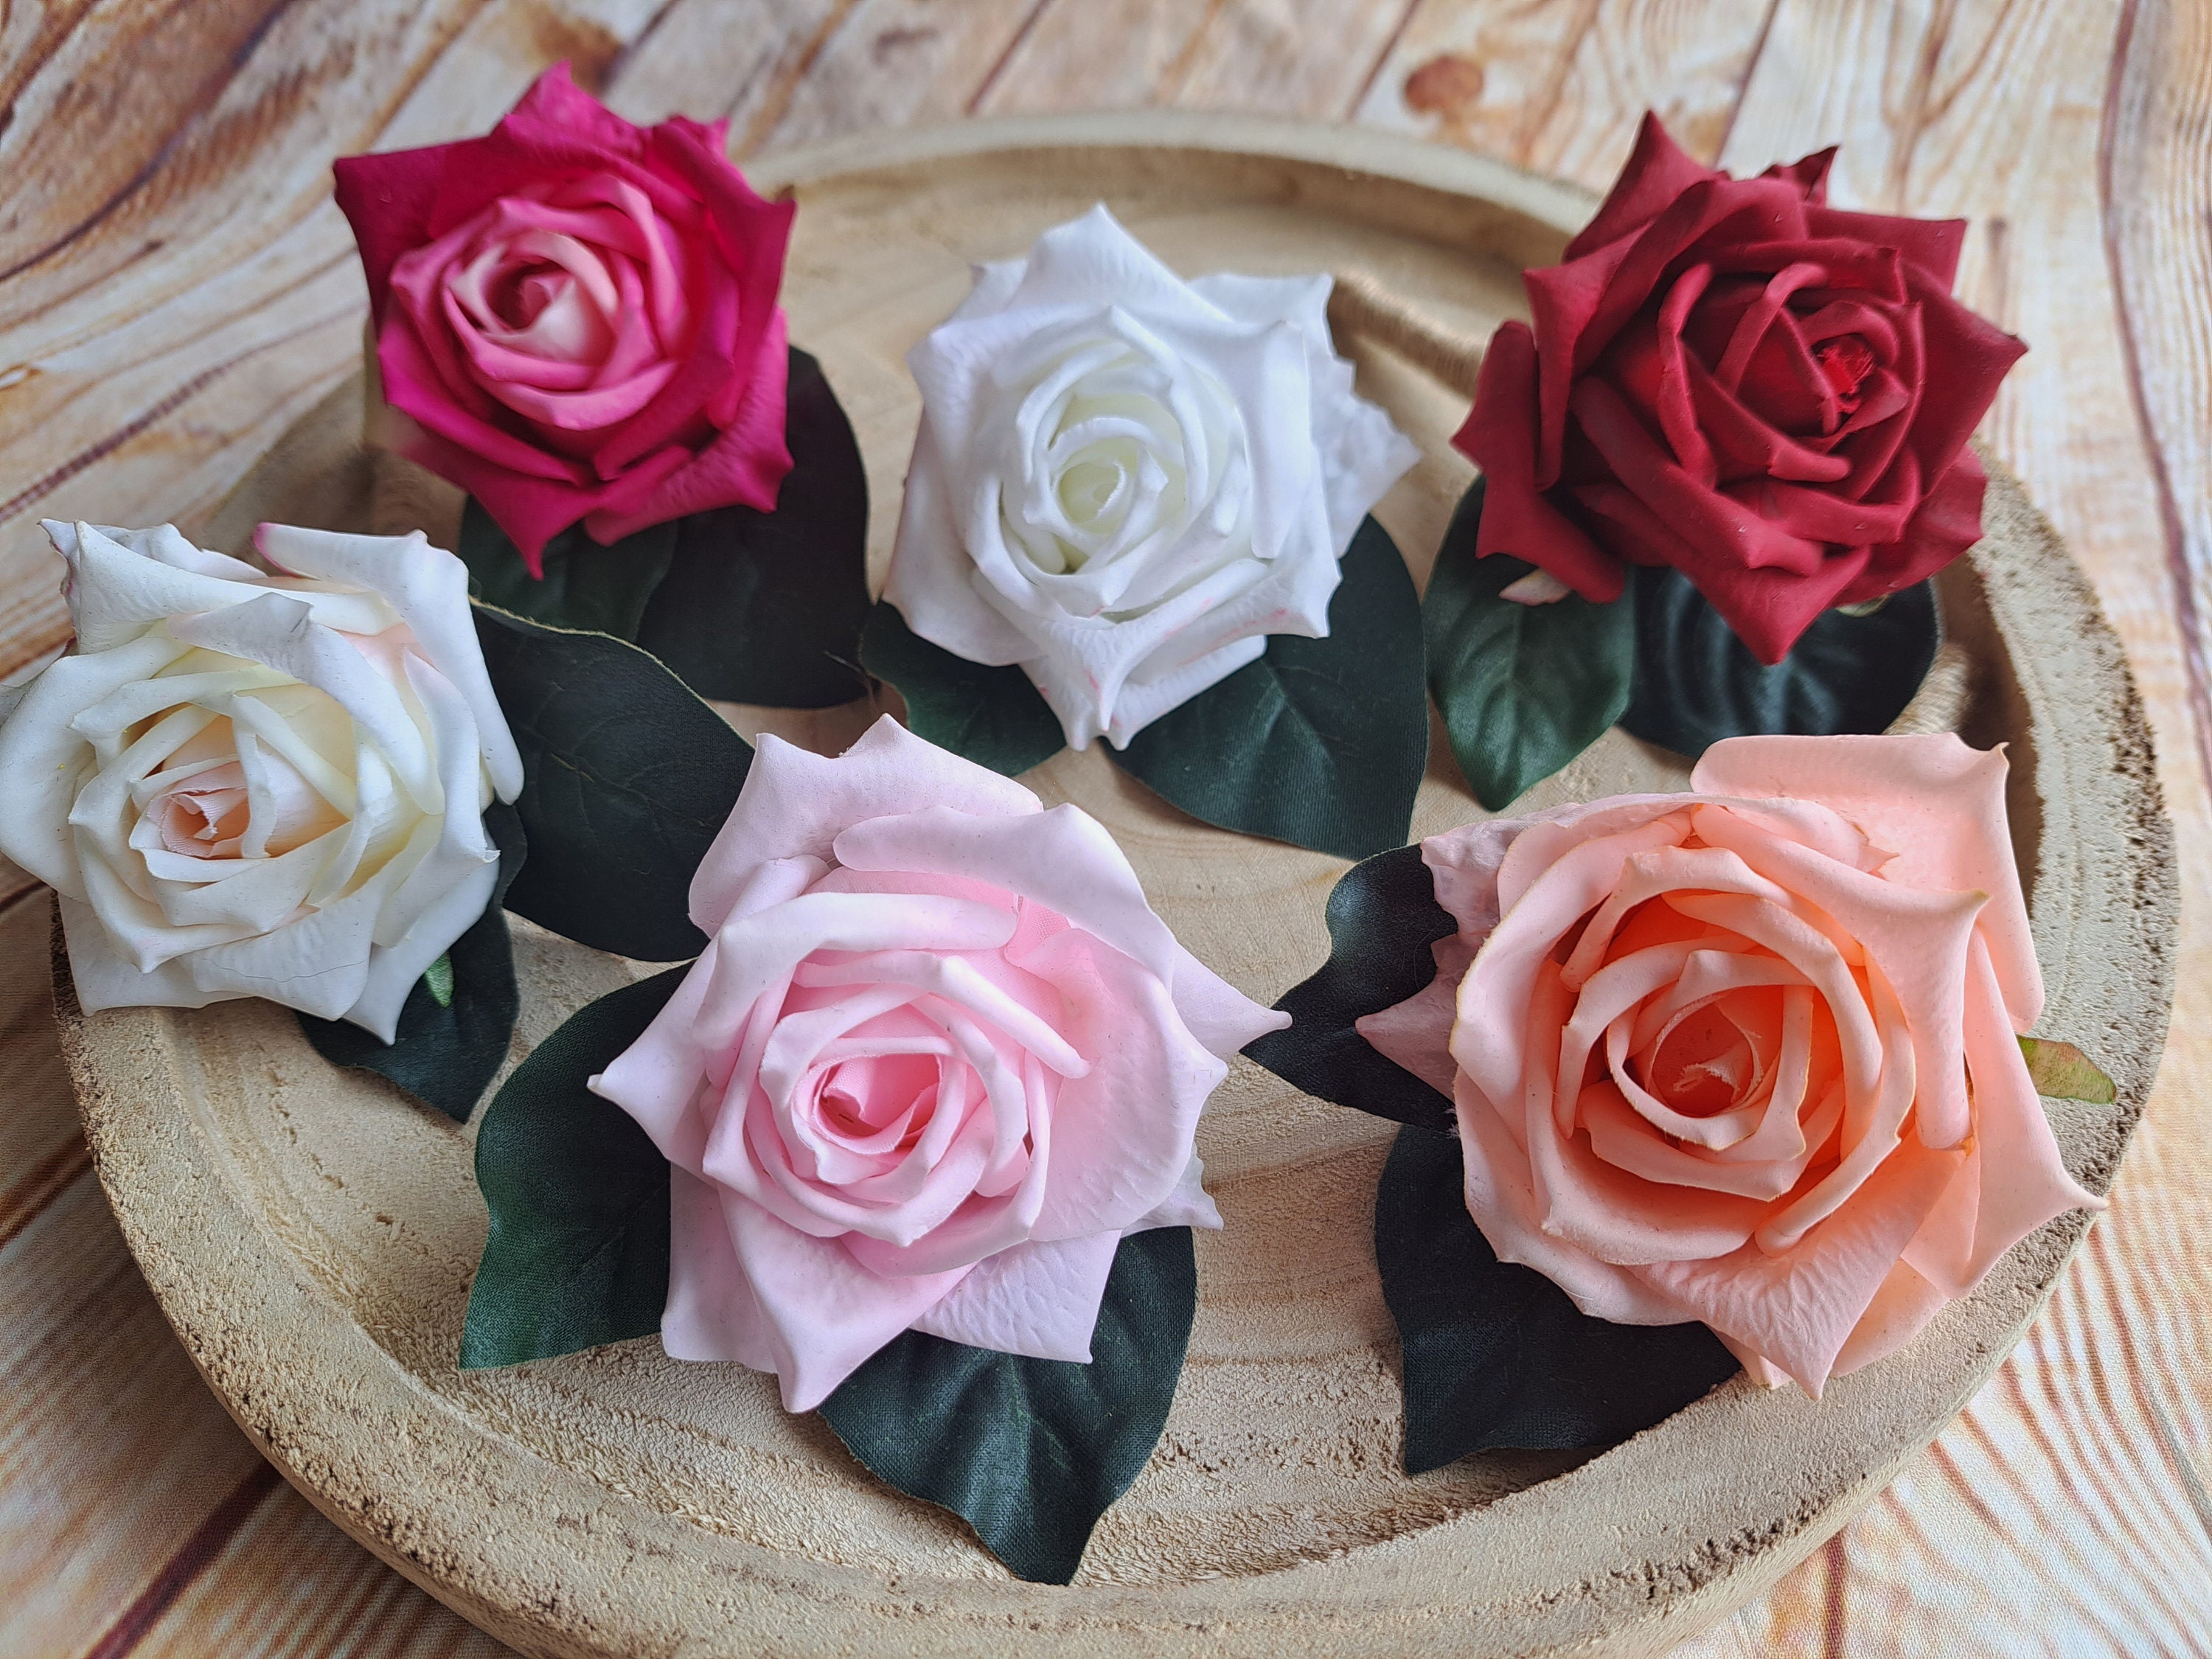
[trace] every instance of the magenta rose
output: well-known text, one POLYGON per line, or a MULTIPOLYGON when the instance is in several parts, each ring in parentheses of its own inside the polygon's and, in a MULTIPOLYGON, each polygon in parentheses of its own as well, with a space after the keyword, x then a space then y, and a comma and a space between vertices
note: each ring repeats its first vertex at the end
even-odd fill
POLYGON ((1109 1267, 1125 1234, 1161 1225, 1219 1226, 1192 1143, 1200 1110, 1238 1048, 1290 1020, 1248 1000, 1197 962, 1150 908, 1129 864, 1102 827, 1071 805, 1047 810, 1022 786, 929 744, 885 717, 841 758, 827 759, 764 736, 738 802, 690 886, 690 915, 712 941, 650 1028, 590 1085, 636 1118, 672 1163, 671 1268, 662 1341, 674 1358, 735 1361, 779 1376, 788 1409, 811 1410, 871 1355, 909 1328, 1000 1352, 1086 1362, 1109 1267))
POLYGON ((368 283, 386 400, 409 418, 396 447, 476 496, 538 574, 544 543, 577 520, 602 544, 677 517, 734 504, 772 511, 791 459, 784 437, 787 339, 777 296, 793 208, 760 198, 724 155, 725 126, 678 118, 639 129, 574 87, 564 64, 556 64, 489 135, 456 143, 338 160, 336 197, 356 233, 368 283))
POLYGON ((1476 550, 1526 559, 1592 601, 1619 598, 1629 564, 1673 567, 1691 580, 1763 663, 1777 663, 1824 608, 1873 600, 1926 579, 1978 540, 1985 474, 1966 442, 2023 345, 1951 296, 1965 224, 1838 210, 1824 200, 1831 150, 1742 181, 1692 161, 1648 115, 1630 161, 1592 222, 1568 245, 1563 264, 1524 273, 1534 322, 1504 324, 1486 354, 1473 409, 1454 442, 1485 471, 1486 487, 1476 550))

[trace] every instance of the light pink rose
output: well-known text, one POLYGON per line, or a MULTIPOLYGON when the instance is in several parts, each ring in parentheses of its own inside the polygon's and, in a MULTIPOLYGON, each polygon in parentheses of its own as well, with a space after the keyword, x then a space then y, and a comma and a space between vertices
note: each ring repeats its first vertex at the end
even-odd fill
POLYGON ((2004 814, 2005 759, 1947 736, 1736 738, 1708 749, 1686 794, 1624 797, 1466 827, 1422 844, 1439 902, 1462 925, 1437 947, 1440 977, 1418 996, 1358 1024, 1376 1048, 1455 1097, 1471 1214, 1501 1258, 1544 1272, 1592 1316, 1632 1325, 1703 1321, 1770 1387, 1789 1376, 1817 1397, 1826 1381, 1895 1352, 2028 1232, 2069 1208, 2104 1206, 2065 1171, 2015 1040, 2039 1013, 2044 994, 2004 814))
POLYGON ((1220 1224, 1192 1146, 1195 1121, 1233 1052, 1289 1018, 1254 1004, 1195 961, 1151 910, 1128 862, 1098 823, 1072 805, 1047 810, 1023 787, 929 744, 885 718, 842 757, 828 760, 765 736, 735 808, 693 880, 690 913, 713 941, 648 1030, 590 1085, 639 1121, 672 1163, 672 1259, 663 1344, 678 1358, 735 1361, 779 1375, 788 1409, 811 1410, 876 1351, 910 1328, 999 1352, 1086 1362, 1108 1272, 1121 1237, 1152 1226, 1220 1224))

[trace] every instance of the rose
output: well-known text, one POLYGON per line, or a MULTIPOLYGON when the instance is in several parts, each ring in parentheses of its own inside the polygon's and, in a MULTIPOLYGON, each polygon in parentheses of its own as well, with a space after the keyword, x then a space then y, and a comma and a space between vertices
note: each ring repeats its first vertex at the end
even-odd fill
POLYGON ((642 1037, 590 1084, 642 1124, 672 1164, 671 1271, 663 1344, 678 1359, 731 1359, 779 1375, 788 1409, 811 1410, 871 1354, 910 1328, 985 1349, 1084 1361, 1121 1237, 1151 1226, 1220 1225, 1192 1147, 1195 1120, 1237 1048, 1289 1021, 1238 994, 1185 951, 1150 908, 1128 864, 1099 824, 1071 805, 1047 811, 1022 787, 925 743, 886 718, 834 761, 764 737, 736 806, 693 879, 690 914, 713 941, 642 1037))
POLYGON ((2069 1207, 2103 1207, 2065 1172, 2015 1038, 2039 1012, 2043 992, 2003 812, 2004 759, 1946 736, 1730 738, 1707 750, 1686 794, 1624 797, 1454 830, 1422 843, 1438 900, 1461 927, 1436 947, 1439 978, 1417 997, 1358 1023, 1376 1048, 1455 1097, 1470 1212, 1500 1256, 1546 1273, 1591 1316, 1632 1325, 1703 1321, 1768 1385, 1788 1375, 1817 1397, 1826 1380, 1893 1352, 2027 1232, 2069 1207))
POLYGON ((1692 581, 1763 663, 1776 664, 1823 608, 1874 600, 1927 578, 1978 540, 1985 474, 1966 442, 2023 345, 1950 297, 1965 224, 1841 211, 1824 204, 1831 150, 1745 181, 1695 164, 1648 115, 1630 161, 1591 224, 1568 245, 1565 264, 1524 273, 1534 325, 1504 324, 1487 350, 1471 413, 1454 442, 1485 471, 1486 487, 1477 550, 1524 558, 1592 601, 1618 598, 1627 563, 1676 568, 1692 581))
POLYGON ((736 503, 771 511, 792 460, 785 442, 786 322, 775 302, 793 207, 762 200, 724 157, 725 128, 677 118, 646 130, 620 119, 572 85, 564 64, 550 69, 489 135, 457 143, 338 160, 336 196, 356 236, 369 289, 384 395, 402 413, 392 447, 472 493, 517 545, 536 575, 545 541, 577 520, 602 544, 677 517, 736 503))
POLYGON ((324 1018, 346 1018, 389 1042, 411 985, 484 911, 497 872, 481 815, 493 796, 512 800, 523 782, 519 756, 489 681, 469 612, 465 567, 419 535, 367 538, 263 524, 255 542, 278 574, 192 545, 170 526, 131 531, 47 521, 44 526, 67 562, 76 647, 18 692, 0 730, 0 852, 56 888, 79 999, 88 1011, 125 1006, 193 1006, 259 996, 324 1018))
POLYGON ((915 632, 969 661, 1024 667, 1079 749, 1103 732, 1117 748, 1150 722, 1260 656, 1270 633, 1324 637, 1340 561, 1365 512, 1418 456, 1381 410, 1352 394, 1352 366, 1334 354, 1325 313, 1330 279, 1212 276, 1185 283, 1136 241, 1103 207, 1042 234, 1026 258, 981 267, 969 298, 908 356, 924 404, 885 594, 915 632))

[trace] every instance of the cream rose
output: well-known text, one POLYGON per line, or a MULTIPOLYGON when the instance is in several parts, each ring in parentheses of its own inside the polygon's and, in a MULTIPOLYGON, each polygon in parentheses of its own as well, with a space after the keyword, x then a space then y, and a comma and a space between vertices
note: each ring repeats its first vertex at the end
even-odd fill
POLYGON ((48 521, 44 526, 67 562, 75 647, 18 692, 0 730, 0 851, 56 888, 79 998, 88 1010, 143 1005, 190 1007, 251 995, 361 1025, 388 1042, 410 986, 482 913, 493 890, 497 856, 481 821, 491 799, 513 799, 523 783, 520 760, 483 666, 468 607, 465 567, 422 538, 356 537, 264 524, 255 542, 277 574, 194 546, 169 526, 137 532, 48 521))
POLYGON ((1212 276, 1184 283, 1132 237, 1103 206, 1040 237, 1027 258, 981 266, 969 299, 908 356, 924 404, 885 595, 915 632, 966 659, 1025 669, 1079 749, 1102 733, 1118 748, 1152 720, 1259 657, 1270 634, 1324 637, 1340 561, 1363 516, 1418 454, 1380 410, 1353 395, 1352 364, 1334 354, 1326 316, 1331 278, 1212 276))
POLYGON ((1498 1255, 1552 1277, 1588 1315, 1625 1324, 1705 1323, 1768 1385, 1792 1377, 1808 1391, 1900 1347, 2028 1232, 2069 1208, 2103 1206, 2066 1173, 2015 1039, 2039 1013, 2044 995, 2004 815, 2005 759, 1945 736, 1734 738, 1707 750, 1686 794, 1619 798, 1455 830, 1422 843, 1439 902, 1461 927, 1436 947, 1439 978, 1416 998, 1358 1023, 1375 1048, 1455 1097, 1470 1212, 1498 1255))
POLYGON ((734 1361, 779 1375, 788 1409, 811 1410, 871 1355, 909 1328, 998 1352, 1086 1362, 1108 1274, 1123 1235, 1154 1226, 1219 1226, 1192 1143, 1198 1115, 1237 1048, 1289 1019, 1250 1001, 1197 963, 1150 908, 1127 860, 1098 823, 1068 805, 1047 811, 1022 787, 926 743, 885 717, 842 757, 827 760, 765 736, 732 815, 693 879, 690 915, 712 941, 648 1030, 590 1085, 638 1120, 672 1162, 672 1263, 663 1344, 676 1358, 734 1361))

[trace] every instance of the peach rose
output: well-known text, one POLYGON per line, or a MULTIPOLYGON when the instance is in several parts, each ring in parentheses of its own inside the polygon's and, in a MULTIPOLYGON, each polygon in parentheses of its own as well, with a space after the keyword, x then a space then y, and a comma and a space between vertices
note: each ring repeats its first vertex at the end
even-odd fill
POLYGON ((1686 794, 1622 797, 1455 830, 1422 844, 1439 902, 1461 927, 1436 947, 1439 978, 1419 995, 1358 1023, 1376 1048, 1455 1098, 1472 1215, 1499 1256, 1542 1271, 1590 1316, 1624 1324, 1705 1322, 1765 1385, 1791 1377, 1817 1398, 1826 1381, 1895 1352, 2036 1226, 2071 1208, 2104 1206, 2066 1173, 2015 1039, 2039 1013, 2044 995, 2003 810, 2006 760, 1947 736, 1740 737, 1708 749, 1686 794))
POLYGON ((976 1348, 1086 1362, 1109 1271, 1123 1235, 1156 1226, 1220 1226, 1192 1145, 1198 1115, 1237 1048, 1289 1019, 1250 1001, 1194 960, 1149 908, 1129 863, 1096 820, 914 737, 886 716, 841 757, 828 760, 764 736, 737 805, 693 880, 690 914, 713 941, 647 1032, 589 1085, 637 1119, 672 1162, 672 1260, 663 1345, 674 1358, 735 1361, 779 1375, 788 1410, 811 1410, 872 1354, 911 1328, 976 1348))

